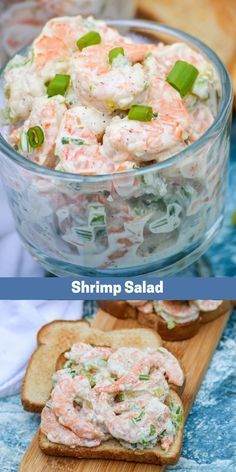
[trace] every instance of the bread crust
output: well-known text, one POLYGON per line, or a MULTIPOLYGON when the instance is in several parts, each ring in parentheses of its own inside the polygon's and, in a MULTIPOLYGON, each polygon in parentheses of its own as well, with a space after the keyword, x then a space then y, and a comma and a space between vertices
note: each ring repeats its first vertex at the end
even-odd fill
MULTIPOLYGON (((106 459, 142 463, 146 463, 158 465, 165 465, 174 464, 178 461, 180 454, 183 435, 183 423, 180 427, 174 443, 168 452, 163 451, 159 445, 151 449, 146 449, 137 451, 126 449, 119 444, 115 439, 109 440, 96 447, 76 447, 72 448, 68 446, 63 445, 50 442, 40 429, 39 436, 39 444, 40 448, 45 454, 53 456, 72 457, 80 459, 84 458, 95 459, 106 459)), ((174 401, 178 402, 183 409, 182 402, 178 395, 173 391, 171 389, 167 403, 174 401)))
POLYGON ((135 307, 131 307, 126 301, 103 301, 98 303, 101 308, 113 316, 124 319, 130 318, 137 319, 141 326, 149 327, 159 333, 162 339, 169 341, 182 341, 190 338, 196 335, 200 328, 202 323, 204 324, 214 320, 228 311, 231 307, 231 301, 224 300, 216 310, 208 312, 200 312, 199 317, 195 320, 189 321, 185 323, 176 323, 174 328, 169 329, 167 323, 160 315, 152 313, 144 313, 140 311, 135 307))

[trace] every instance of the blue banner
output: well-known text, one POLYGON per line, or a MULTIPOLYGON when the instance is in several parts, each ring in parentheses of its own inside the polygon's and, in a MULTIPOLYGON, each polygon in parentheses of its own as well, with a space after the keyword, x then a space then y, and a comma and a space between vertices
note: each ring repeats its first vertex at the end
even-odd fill
POLYGON ((53 278, 0 278, 0 299, 7 300, 73 300, 77 299, 84 300, 110 300, 114 299, 121 300, 135 300, 144 299, 148 300, 159 299, 179 300, 188 299, 236 299, 236 279, 232 278, 198 278, 168 277, 161 279, 149 277, 145 280, 141 277, 131 278, 89 278, 91 277, 73 279, 73 278, 53 278))

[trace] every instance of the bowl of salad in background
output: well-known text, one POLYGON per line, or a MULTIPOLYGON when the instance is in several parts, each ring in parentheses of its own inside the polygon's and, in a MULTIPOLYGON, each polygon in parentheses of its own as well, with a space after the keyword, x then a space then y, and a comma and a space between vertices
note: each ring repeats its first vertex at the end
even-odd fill
MULTIPOLYGON (((131 112, 137 114, 132 118, 140 123, 131 140, 133 130, 124 111, 114 120, 127 123, 125 129, 120 128, 121 136, 124 131, 129 133, 126 144, 131 149, 135 148, 137 161, 122 168, 112 166, 111 172, 106 166, 104 173, 72 171, 66 163, 54 165, 45 161, 40 162, 40 154, 37 160, 26 157, 29 143, 27 139, 31 139, 31 144, 40 143, 42 130, 35 126, 29 132, 23 127, 21 133, 21 150, 16 143, 15 148, 7 142, 8 126, 3 126, 0 138, 1 172, 19 235, 29 252, 49 271, 60 276, 91 275, 132 276, 154 273, 160 276, 175 273, 197 260, 208 248, 220 228, 223 218, 225 193, 227 185, 227 173, 232 102, 232 89, 227 71, 213 51, 196 39, 175 29, 140 20, 109 21, 108 24, 129 36, 138 43, 163 43, 167 45, 182 42, 201 54, 214 71, 217 85, 213 87, 208 82, 207 74, 203 70, 189 95, 185 97, 185 104, 191 112, 196 134, 192 142, 176 143, 166 152, 165 147, 160 153, 160 158, 155 162, 154 157, 145 162, 150 150, 143 150, 143 160, 140 165, 140 154, 137 148, 142 130, 141 122, 149 120, 150 107, 132 105, 131 112), (199 104, 214 117, 209 123, 207 130, 201 130, 202 122, 199 104), (146 115, 140 119, 139 113, 146 115)), ((1 73, 1 98, 4 102, 5 70, 1 73)), ((178 75, 171 65, 173 87, 177 89, 178 75)), ((60 135, 60 145, 67 146, 71 137, 60 135)), ((58 88, 58 83, 48 81, 46 87, 58 88)), ((158 121, 158 113, 153 113, 153 119, 158 121)), ((124 152, 124 141, 119 152, 124 152)), ((168 110, 163 120, 168 120, 168 110)))

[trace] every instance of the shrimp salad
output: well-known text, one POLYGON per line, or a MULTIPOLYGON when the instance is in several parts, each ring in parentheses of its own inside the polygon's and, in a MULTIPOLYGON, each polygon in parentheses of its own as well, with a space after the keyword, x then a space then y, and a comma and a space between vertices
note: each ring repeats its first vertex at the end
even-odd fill
POLYGON ((107 174, 135 169, 165 160, 198 139, 212 124, 217 111, 219 88, 218 78, 212 64, 198 52, 183 43, 175 43, 171 45, 144 43, 138 43, 109 27, 101 21, 90 18, 84 19, 80 16, 51 19, 45 26, 40 36, 36 38, 27 57, 17 56, 9 63, 5 73, 8 117, 12 125, 9 141, 20 153, 35 163, 71 173, 84 174, 107 174))
POLYGON ((199 318, 200 314, 204 316, 204 312, 207 313, 216 310, 222 304, 223 300, 196 300, 172 301, 168 300, 150 301, 127 301, 128 304, 135 308, 140 312, 146 314, 157 314, 167 322, 167 327, 172 330, 176 324, 180 324, 189 322, 195 320, 199 318))
POLYGON ((96 347, 83 343, 77 343, 64 355, 67 359, 64 368, 56 372, 53 377, 54 387, 49 401, 42 412, 41 421, 41 430, 51 442, 62 444, 72 447, 80 446, 93 447, 98 446, 103 442, 113 438, 117 440, 123 447, 134 450, 152 448, 159 444, 163 450, 168 451, 174 442, 179 428, 183 422, 183 414, 182 407, 175 401, 168 401, 170 390, 169 383, 181 386, 184 381, 184 376, 181 368, 176 358, 164 348, 140 350, 135 348, 123 347, 116 349, 109 347, 96 347))
POLYGON ((172 266, 202 246, 206 234, 211 235, 221 220, 224 202, 228 146, 217 139, 206 141, 200 151, 188 153, 174 164, 158 169, 153 164, 166 160, 178 152, 187 149, 210 127, 217 113, 220 90, 218 75, 211 61, 185 43, 165 44, 148 42, 148 38, 138 35, 124 36, 102 21, 91 18, 65 17, 50 20, 32 46, 27 56, 17 55, 5 68, 5 91, 6 99, 4 137, 18 152, 35 165, 49 167, 58 171, 48 178, 36 172, 29 174, 14 166, 8 160, 2 169, 6 176, 19 231, 31 251, 52 267, 57 266, 66 275, 83 271, 98 271, 109 276, 111 271, 130 270, 130 275, 138 275, 172 266))

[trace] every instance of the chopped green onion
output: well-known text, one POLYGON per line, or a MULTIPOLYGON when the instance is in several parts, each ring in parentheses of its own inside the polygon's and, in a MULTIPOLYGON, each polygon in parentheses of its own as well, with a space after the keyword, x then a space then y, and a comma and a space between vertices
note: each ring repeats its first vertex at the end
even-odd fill
POLYGON ((79 228, 75 228, 75 232, 77 235, 78 236, 83 240, 88 241, 92 241, 93 237, 93 235, 92 231, 85 229, 79 228))
POLYGON ((176 324, 174 321, 175 320, 169 320, 167 323, 167 328, 170 329, 170 330, 175 328, 176 324))
POLYGON ((146 381, 150 380, 150 376, 149 375, 141 374, 139 376, 139 380, 143 380, 146 381))
POLYGON ((129 110, 128 117, 129 120, 134 120, 146 122, 151 121, 153 117, 153 112, 152 107, 140 105, 133 105, 131 109, 129 110))
POLYGON ((166 81, 180 93, 181 97, 183 97, 189 92, 190 92, 197 77, 199 73, 198 69, 191 64, 187 62, 178 60, 168 75, 166 81))
POLYGON ((89 32, 80 38, 79 39, 77 42, 77 47, 82 51, 83 49, 93 45, 96 45, 101 43, 101 37, 99 33, 95 31, 91 31, 89 32))
POLYGON ((154 435, 156 433, 156 429, 155 425, 151 424, 150 426, 149 433, 150 436, 154 435))
POLYGON ((76 371, 72 369, 68 369, 67 371, 70 376, 71 374, 72 379, 73 378, 77 375, 77 372, 76 371))
POLYGON ((61 142, 64 145, 72 144, 79 145, 85 145, 85 142, 83 140, 75 138, 70 138, 62 137, 61 142))
POLYGON ((70 369, 77 364, 76 363, 74 360, 70 360, 68 363, 68 365, 67 363, 65 367, 68 369, 70 369))
POLYGON ((34 126, 36 127, 29 128, 27 132, 27 137, 29 145, 34 149, 40 147, 44 142, 44 133, 41 127, 39 126, 34 126))
POLYGON ((236 226, 236 211, 234 211, 231 216, 231 222, 233 226, 236 226))
POLYGON ((150 442, 148 440, 144 439, 143 439, 140 441, 143 447, 145 448, 149 447, 150 442))
POLYGON ((64 96, 69 86, 70 82, 70 75, 56 74, 54 78, 49 82, 47 89, 47 93, 48 97, 52 97, 57 95, 61 95, 64 96))
POLYGON ((134 417, 132 420, 132 422, 136 423, 137 422, 141 421, 141 420, 145 414, 145 412, 143 411, 141 411, 138 416, 134 417))
POLYGON ((112 49, 109 51, 109 63, 112 64, 113 60, 117 58, 120 55, 124 56, 124 49, 121 47, 117 47, 112 49))
POLYGON ((90 377, 89 379, 90 385, 92 388, 96 385, 96 379, 94 377, 90 377))

